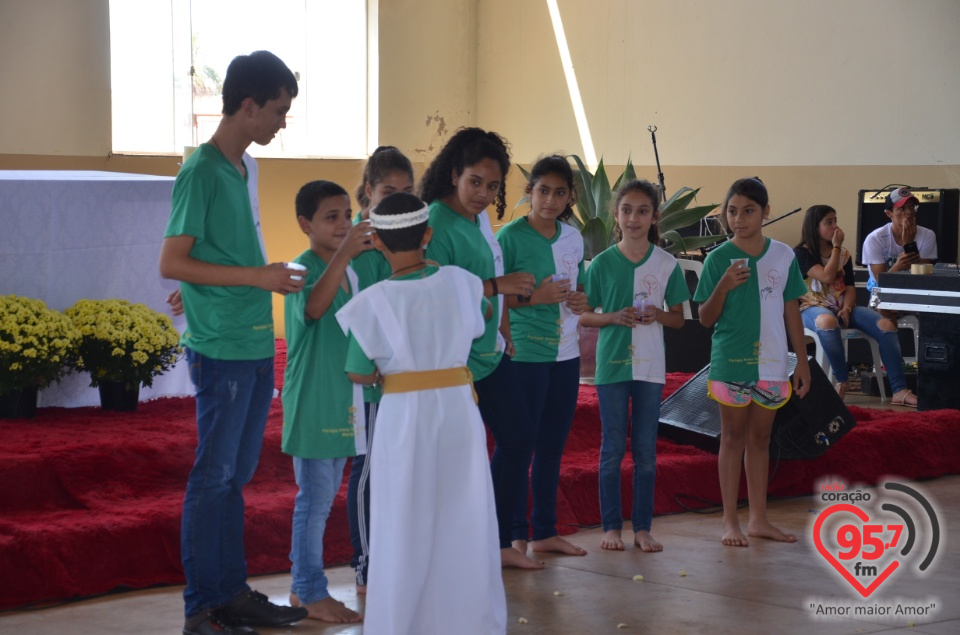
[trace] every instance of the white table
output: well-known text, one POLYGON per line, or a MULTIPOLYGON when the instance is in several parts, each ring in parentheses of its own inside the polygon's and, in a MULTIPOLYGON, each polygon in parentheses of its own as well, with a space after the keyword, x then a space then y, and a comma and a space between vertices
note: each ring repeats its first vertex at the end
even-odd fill
MULTIPOLYGON (((160 248, 170 212, 174 177, 90 171, 0 171, 0 295, 13 294, 42 299, 50 308, 63 311, 80 299, 123 299, 146 305, 158 311, 169 312, 164 299, 178 284, 160 277, 158 267, 160 248)), ((70 407, 99 405, 98 391, 89 387, 89 375, 73 374, 40 393, 37 405, 70 407)), ((194 394, 184 359, 174 369, 154 379, 153 388, 141 388, 140 399, 194 394)), ((181 315, 173 321, 181 333, 186 323, 181 315)))

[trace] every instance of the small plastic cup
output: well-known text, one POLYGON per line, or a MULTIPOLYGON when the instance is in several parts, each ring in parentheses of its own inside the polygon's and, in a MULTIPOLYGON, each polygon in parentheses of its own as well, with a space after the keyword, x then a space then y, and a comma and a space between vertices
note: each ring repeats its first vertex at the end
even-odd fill
POLYGON ((748 260, 745 258, 730 258, 731 265, 735 265, 739 266, 744 267, 748 266, 748 260))
POLYGON ((643 318, 651 308, 655 306, 654 302, 649 298, 638 298, 634 300, 633 305, 637 312, 640 322, 643 323, 643 318))
MULTIPOLYGON (((301 264, 292 262, 284 263, 285 268, 289 270, 301 272, 305 272, 307 269, 307 267, 301 264)), ((295 274, 291 274, 290 278, 298 281, 303 279, 303 275, 295 274)))

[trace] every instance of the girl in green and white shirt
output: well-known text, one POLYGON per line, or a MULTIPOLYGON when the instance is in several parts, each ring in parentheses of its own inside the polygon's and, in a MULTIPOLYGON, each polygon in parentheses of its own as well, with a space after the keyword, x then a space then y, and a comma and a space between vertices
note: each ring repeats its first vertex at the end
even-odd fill
MULTIPOLYGON (((571 216, 574 193, 572 168, 563 156, 553 155, 539 160, 532 168, 526 189, 531 201, 531 211, 500 229, 496 236, 503 252, 505 274, 524 270, 535 275, 537 286, 531 297, 506 296, 514 348, 513 364, 517 370, 516 381, 527 403, 530 419, 536 428, 535 444, 526 461, 527 469, 532 465, 530 480, 533 494, 532 525, 533 552, 556 552, 573 555, 585 555, 586 551, 558 536, 556 528, 556 503, 562 455, 575 412, 579 386, 580 355, 577 331, 578 316, 586 306, 586 296, 582 290, 584 242, 579 231, 562 221, 571 216)), ((526 554, 530 531, 527 520, 527 482, 524 478, 519 504, 513 516, 513 547, 526 554)))
POLYGON ((621 240, 597 256, 587 271, 586 289, 589 308, 579 319, 583 326, 600 327, 596 356, 597 364, 595 380, 599 402, 602 430, 599 473, 601 513, 604 533, 600 548, 623 551, 620 482, 620 467, 625 452, 628 423, 628 406, 632 402, 630 421, 632 455, 634 460, 632 519, 635 546, 646 552, 662 551, 662 545, 650 535, 653 510, 657 431, 660 415, 660 402, 665 381, 665 355, 662 327, 680 328, 684 323, 681 304, 690 297, 682 271, 674 257, 658 247, 659 192, 649 181, 633 180, 622 186, 617 194, 615 216, 621 240), (604 313, 592 312, 601 307, 604 313))

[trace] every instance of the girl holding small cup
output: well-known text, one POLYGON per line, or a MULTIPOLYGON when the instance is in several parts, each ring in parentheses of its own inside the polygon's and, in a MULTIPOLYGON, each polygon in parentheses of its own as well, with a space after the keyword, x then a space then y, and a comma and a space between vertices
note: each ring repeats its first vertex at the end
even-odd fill
POLYGON ((659 193, 654 185, 644 180, 632 180, 620 187, 616 197, 615 218, 619 242, 596 257, 588 268, 586 277, 587 309, 580 317, 580 325, 600 328, 596 357, 597 363, 595 382, 599 401, 602 430, 599 471, 601 516, 604 532, 600 548, 611 550, 624 550, 621 534, 623 521, 620 487, 620 467, 625 453, 629 413, 630 440, 634 464, 632 518, 635 546, 646 552, 659 552, 664 547, 651 536, 653 510, 657 431, 660 415, 660 402, 665 379, 665 358, 662 327, 679 328, 684 324, 682 304, 690 295, 682 270, 674 257, 658 246, 659 193))
POLYGON ((578 317, 587 304, 582 288, 584 247, 581 233, 564 221, 571 216, 575 198, 572 169, 564 156, 552 155, 539 160, 531 170, 526 189, 532 211, 503 227, 496 235, 503 252, 505 274, 524 271, 532 273, 539 283, 531 296, 506 296, 515 351, 512 362, 518 371, 515 380, 529 407, 529 417, 536 427, 534 445, 527 454, 525 474, 529 470, 533 504, 529 524, 527 518, 528 480, 523 480, 512 522, 512 546, 526 554, 529 540, 533 552, 553 552, 571 555, 585 555, 587 551, 558 536, 556 525, 556 505, 562 455, 575 414, 580 372, 580 356, 577 331, 578 317))

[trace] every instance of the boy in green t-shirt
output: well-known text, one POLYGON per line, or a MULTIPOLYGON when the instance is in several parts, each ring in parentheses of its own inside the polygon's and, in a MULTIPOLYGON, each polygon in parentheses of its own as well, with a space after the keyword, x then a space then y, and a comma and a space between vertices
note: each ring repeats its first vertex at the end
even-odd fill
POLYGON ((174 186, 171 214, 161 250, 159 269, 163 277, 179 281, 188 327, 182 338, 196 391, 198 444, 183 503, 181 557, 186 577, 184 635, 250 633, 248 626, 279 627, 304 619, 307 613, 303 608, 277 606, 248 586, 243 538, 244 520, 243 486, 253 478, 260 454, 265 426, 274 391, 274 337, 271 293, 297 293, 304 284, 280 263, 266 264, 254 219, 248 187, 252 169, 245 160, 245 150, 253 143, 267 145, 285 124, 285 117, 298 90, 295 76, 279 58, 265 50, 236 57, 228 67, 223 86, 223 118, 208 143, 204 143, 185 161, 174 186))
POLYGON ((360 615, 329 595, 323 567, 323 535, 332 504, 341 484, 346 458, 366 453, 366 435, 362 388, 349 380, 343 371, 347 352, 347 338, 334 316, 360 289, 357 275, 349 264, 352 258, 371 248, 369 221, 351 225, 350 197, 342 187, 329 181, 313 181, 303 186, 296 197, 297 222, 311 244, 294 262, 304 267, 305 292, 286 296, 284 305, 288 353, 283 394, 284 417, 282 450, 292 456, 298 491, 293 512, 291 561, 292 565, 291 605, 307 607, 310 618, 333 623, 360 622, 360 615))

